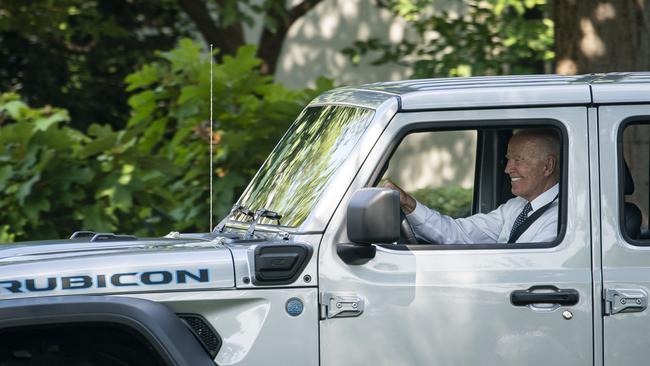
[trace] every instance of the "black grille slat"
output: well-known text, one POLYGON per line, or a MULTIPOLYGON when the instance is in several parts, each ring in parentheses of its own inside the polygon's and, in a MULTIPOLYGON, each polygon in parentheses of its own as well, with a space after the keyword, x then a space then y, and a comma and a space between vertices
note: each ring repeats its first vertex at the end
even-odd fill
POLYGON ((223 341, 219 335, 203 316, 196 314, 177 314, 188 326, 207 351, 208 351, 212 358, 216 357, 223 341))

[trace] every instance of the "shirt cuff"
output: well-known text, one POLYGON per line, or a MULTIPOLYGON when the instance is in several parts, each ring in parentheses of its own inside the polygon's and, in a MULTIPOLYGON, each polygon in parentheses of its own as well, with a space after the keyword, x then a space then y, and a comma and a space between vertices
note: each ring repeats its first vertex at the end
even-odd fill
POLYGON ((407 218, 413 227, 419 225, 426 221, 428 216, 429 210, 427 207, 416 200, 416 206, 414 210, 410 214, 406 215, 407 218))

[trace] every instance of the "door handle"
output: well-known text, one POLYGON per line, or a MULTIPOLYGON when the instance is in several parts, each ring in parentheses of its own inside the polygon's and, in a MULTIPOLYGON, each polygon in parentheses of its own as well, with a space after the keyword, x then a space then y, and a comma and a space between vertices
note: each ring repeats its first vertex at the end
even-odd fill
POLYGON ((554 304, 568 306, 577 304, 579 300, 579 292, 574 289, 560 289, 552 285, 537 285, 525 290, 516 290, 511 293, 510 298, 511 303, 515 306, 526 306, 534 304, 554 304))

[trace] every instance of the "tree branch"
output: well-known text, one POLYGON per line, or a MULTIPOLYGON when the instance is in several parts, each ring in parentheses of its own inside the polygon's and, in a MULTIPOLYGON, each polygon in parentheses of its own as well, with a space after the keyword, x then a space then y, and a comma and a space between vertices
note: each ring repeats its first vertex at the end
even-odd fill
POLYGON ((279 56, 282 50, 282 45, 291 26, 300 18, 323 0, 305 0, 287 11, 280 11, 275 7, 271 7, 268 16, 277 22, 277 26, 274 31, 268 27, 264 26, 258 50, 258 56, 262 61, 261 69, 262 73, 269 75, 273 75, 276 69, 279 56))
POLYGON ((288 25, 287 29, 298 19, 303 16, 312 9, 319 3, 323 0, 305 0, 300 3, 289 10, 288 15, 289 13, 288 25))
POLYGON ((180 7, 188 16, 196 26, 207 44, 212 44, 221 51, 219 55, 231 54, 235 54, 238 47, 244 44, 243 30, 241 23, 236 23, 224 28, 220 27, 210 16, 207 6, 203 0, 177 0, 180 7))

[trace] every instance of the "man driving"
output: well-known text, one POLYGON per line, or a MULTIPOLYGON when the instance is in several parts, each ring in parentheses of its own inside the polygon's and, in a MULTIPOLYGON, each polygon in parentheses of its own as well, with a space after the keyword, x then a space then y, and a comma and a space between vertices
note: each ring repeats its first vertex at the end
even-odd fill
POLYGON ((556 239, 558 226, 559 165, 560 143, 557 133, 551 129, 527 129, 517 131, 510 139, 507 150, 507 164, 504 172, 510 177, 514 197, 487 214, 480 213, 464 218, 453 219, 423 205, 392 182, 387 182, 384 186, 397 190, 400 194, 400 205, 417 236, 433 243, 446 244, 522 243, 550 242, 556 239))

